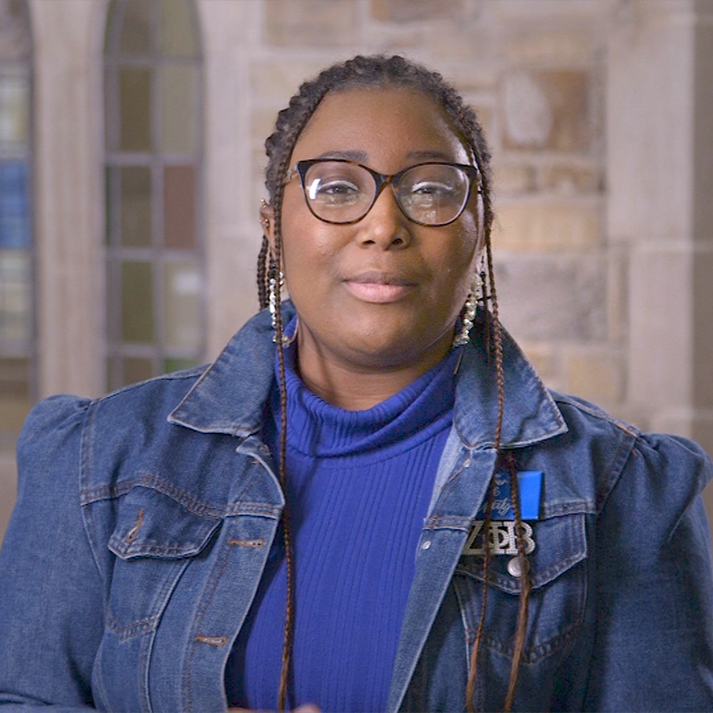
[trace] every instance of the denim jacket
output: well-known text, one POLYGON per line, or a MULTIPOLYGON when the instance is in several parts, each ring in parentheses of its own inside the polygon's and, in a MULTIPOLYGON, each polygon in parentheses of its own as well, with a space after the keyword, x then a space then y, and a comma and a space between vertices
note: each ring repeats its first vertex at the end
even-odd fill
MULTIPOLYGON (((225 710, 224 665, 258 586, 284 502, 270 452, 260 439, 263 408, 273 380, 274 350, 268 316, 263 312, 244 327, 210 367, 157 378, 94 401, 66 396, 53 397, 38 405, 29 417, 18 447, 19 495, 0 556, 0 709, 20 711, 52 705, 68 712, 85 707, 128 712, 197 713, 225 710)), ((518 469, 544 473, 539 518, 532 522, 531 592, 526 639, 514 710, 713 710, 713 577, 709 532, 699 493, 711 476, 711 463, 699 446, 678 437, 642 434, 578 399, 550 394, 514 343, 506 337, 504 443, 515 452, 518 469)), ((415 553, 416 570, 404 618, 388 702, 388 711, 463 711, 468 659, 481 612, 483 561, 466 546, 495 467, 493 440, 497 410, 494 368, 478 338, 465 347, 457 377, 453 427, 442 457, 430 510, 415 553)), ((475 698, 476 710, 495 710, 503 705, 509 678, 521 580, 507 569, 511 557, 494 554, 475 698)))

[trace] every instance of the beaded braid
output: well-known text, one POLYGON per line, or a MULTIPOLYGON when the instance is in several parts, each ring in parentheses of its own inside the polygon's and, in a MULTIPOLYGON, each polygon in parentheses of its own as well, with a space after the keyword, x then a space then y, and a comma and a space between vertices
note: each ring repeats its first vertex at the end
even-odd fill
MULTIPOLYGON (((520 602, 510 679, 504 709, 511 710, 525 641, 530 585, 518 491, 515 458, 502 450, 502 430, 504 410, 504 379, 502 333, 494 276, 491 239, 493 217, 489 163, 490 156, 482 130, 473 111, 439 73, 431 71, 400 56, 373 55, 356 57, 323 70, 315 79, 303 83, 287 107, 278 113, 275 130, 265 142, 268 159, 265 182, 274 216, 274 243, 270 257, 268 240, 264 238, 258 258, 257 280, 260 305, 263 309, 267 306, 269 273, 281 265, 282 249, 282 204, 284 184, 293 150, 303 130, 326 94, 358 88, 405 88, 419 91, 436 100, 452 123, 452 127, 470 153, 480 172, 488 287, 484 301, 485 315, 484 328, 488 354, 494 356, 498 404, 494 446, 498 455, 497 463, 505 462, 509 470, 521 580, 520 602)), ((291 646, 294 621, 293 563, 289 518, 285 507, 282 518, 287 572, 287 597, 282 667, 277 710, 284 711, 291 663, 291 646)), ((473 703, 479 656, 483 636, 489 579, 490 549, 488 545, 488 532, 493 510, 494 483, 491 479, 488 493, 483 533, 485 546, 483 593, 479 625, 471 652, 466 690, 466 706, 469 713, 474 710, 473 703)), ((286 481, 287 394, 285 385, 281 302, 276 300, 275 326, 278 357, 281 432, 278 470, 283 489, 286 481)))
POLYGON ((267 264, 267 259, 269 252, 269 242, 267 237, 263 236, 261 248, 258 259, 257 281, 259 305, 261 310, 267 308, 269 300, 268 287, 267 264))

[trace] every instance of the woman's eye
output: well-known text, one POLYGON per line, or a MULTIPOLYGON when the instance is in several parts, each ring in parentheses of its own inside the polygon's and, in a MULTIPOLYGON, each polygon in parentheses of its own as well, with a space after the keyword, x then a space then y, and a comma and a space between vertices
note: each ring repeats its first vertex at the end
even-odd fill
POLYGON ((424 195, 429 195, 441 197, 447 197, 453 195, 453 186, 447 183, 428 181, 423 181, 413 185, 410 192, 413 196, 424 195))
POLYGON ((331 180, 329 181, 316 181, 310 186, 309 193, 310 200, 328 203, 343 203, 353 200, 359 195, 360 191, 359 186, 350 181, 342 180, 331 180))

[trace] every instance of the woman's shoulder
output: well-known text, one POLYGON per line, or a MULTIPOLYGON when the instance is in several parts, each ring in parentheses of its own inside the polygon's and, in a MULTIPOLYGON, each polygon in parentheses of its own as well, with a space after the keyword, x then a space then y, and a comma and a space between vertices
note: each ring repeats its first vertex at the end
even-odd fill
POLYGON ((568 427, 566 437, 580 452, 582 463, 589 459, 594 465, 593 475, 597 486, 597 510, 601 511, 612 493, 623 493, 631 499, 666 502, 672 510, 683 508, 695 498, 713 477, 713 463, 704 448, 693 440, 679 435, 644 431, 634 425, 612 415, 600 407, 577 396, 550 392, 568 427))
POLYGON ((48 473, 75 472, 81 463, 96 460, 102 452, 112 450, 127 450, 127 444, 146 444, 147 437, 156 438, 167 426, 168 415, 181 401, 204 372, 205 366, 161 376, 129 386, 95 399, 67 394, 52 395, 36 404, 27 417, 17 444, 17 460, 20 479, 26 474, 41 472, 48 473))
POLYGON ((20 445, 30 436, 33 442, 39 434, 46 436, 65 431, 89 418, 95 419, 100 413, 102 418, 110 418, 115 425, 154 419, 167 409, 169 413, 182 399, 206 370, 208 366, 201 366, 163 375, 127 386, 97 398, 92 398, 68 394, 60 394, 49 396, 35 405, 27 417, 20 439, 20 445))

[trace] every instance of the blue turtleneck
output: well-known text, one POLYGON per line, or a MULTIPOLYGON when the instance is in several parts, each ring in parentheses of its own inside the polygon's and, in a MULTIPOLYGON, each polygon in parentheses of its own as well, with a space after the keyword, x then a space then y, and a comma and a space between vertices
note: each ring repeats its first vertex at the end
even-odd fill
MULTIPOLYGON (((294 540, 296 603, 290 707, 312 701, 324 711, 356 712, 384 710, 409 589, 413 578, 417 544, 430 501, 437 468, 451 424, 457 351, 403 390, 367 411, 347 411, 327 403, 305 388, 295 368, 295 345, 286 350, 286 380, 288 396, 287 462, 287 499, 294 540)), ((286 579, 282 535, 278 533, 252 607, 233 649, 226 670, 226 688, 230 706, 269 710, 275 707, 279 682, 284 620, 286 579)), ((275 454, 279 436, 279 394, 275 385, 267 408, 264 438, 275 454)))

